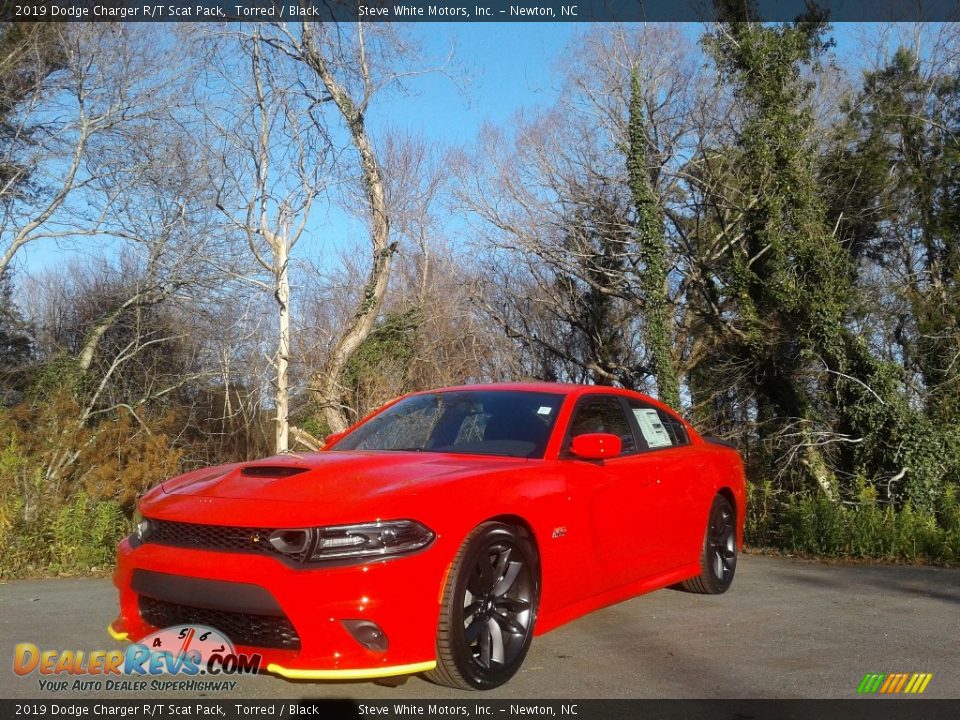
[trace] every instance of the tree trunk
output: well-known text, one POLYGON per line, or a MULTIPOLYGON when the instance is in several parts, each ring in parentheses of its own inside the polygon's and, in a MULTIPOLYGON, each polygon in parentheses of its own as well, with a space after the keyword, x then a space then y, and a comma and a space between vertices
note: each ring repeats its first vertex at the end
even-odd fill
POLYGON ((274 249, 274 260, 276 268, 276 291, 275 295, 278 306, 279 334, 276 362, 277 379, 276 384, 276 453, 286 453, 289 449, 289 410, 288 371, 290 348, 290 310, 289 306, 290 290, 288 272, 288 249, 286 232, 278 240, 274 249))
POLYGON ((648 141, 642 107, 641 91, 636 70, 631 75, 631 93, 629 109, 629 139, 627 166, 630 187, 637 216, 636 236, 639 256, 643 264, 640 280, 640 288, 645 316, 644 341, 657 384, 658 400, 677 410, 680 405, 679 384, 672 349, 673 327, 673 315, 667 301, 667 249, 659 206, 649 176, 646 145, 648 141))
MULTIPOLYGON (((382 171, 366 127, 362 109, 339 82, 315 44, 311 23, 305 21, 302 26, 303 40, 302 48, 304 60, 319 77, 337 106, 349 129, 352 142, 360 157, 362 182, 369 207, 371 230, 372 264, 357 308, 346 328, 331 350, 325 368, 315 376, 312 388, 331 432, 341 432, 349 423, 340 400, 341 390, 340 379, 349 359, 373 329, 387 288, 395 246, 389 242, 390 226, 382 171)), ((364 73, 368 72, 362 52, 359 60, 364 73)))

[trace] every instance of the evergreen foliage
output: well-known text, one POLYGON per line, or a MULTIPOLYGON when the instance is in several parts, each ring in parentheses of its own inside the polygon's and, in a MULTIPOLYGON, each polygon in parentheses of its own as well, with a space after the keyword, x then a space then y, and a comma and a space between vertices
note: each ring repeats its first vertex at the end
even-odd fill
POLYGON ((30 329, 13 300, 12 272, 0 274, 0 407, 13 404, 21 395, 26 383, 24 376, 27 370, 26 366, 32 358, 33 352, 32 342, 29 334, 30 329))
MULTIPOLYGON (((411 366, 414 361, 423 322, 422 311, 416 307, 397 312, 388 313, 361 344, 346 365, 342 378, 344 390, 344 404, 350 408, 370 407, 374 408, 398 395, 413 390, 410 383, 411 366)), ((320 419, 315 419, 317 425, 309 424, 315 429, 319 429, 320 419)))

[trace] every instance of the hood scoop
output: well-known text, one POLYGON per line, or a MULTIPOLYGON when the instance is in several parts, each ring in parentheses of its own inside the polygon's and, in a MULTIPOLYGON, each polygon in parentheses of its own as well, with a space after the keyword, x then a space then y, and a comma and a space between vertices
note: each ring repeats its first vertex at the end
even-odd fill
POLYGON ((307 472, 308 468, 292 466, 276 466, 254 465, 242 468, 240 474, 245 477, 264 478, 284 478, 294 476, 302 473, 307 472))

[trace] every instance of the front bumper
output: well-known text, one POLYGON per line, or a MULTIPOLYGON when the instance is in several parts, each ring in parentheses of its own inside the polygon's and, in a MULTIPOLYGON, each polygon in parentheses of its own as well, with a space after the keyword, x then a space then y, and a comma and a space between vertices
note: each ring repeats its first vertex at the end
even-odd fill
MULTIPOLYGON (((293 567, 267 555, 229 553, 148 543, 133 547, 127 538, 119 546, 117 567, 113 578, 120 595, 120 615, 108 628, 112 636, 135 642, 159 630, 141 616, 141 596, 134 588, 133 574, 136 570, 254 587, 270 595, 299 634, 300 649, 270 648, 234 641, 238 653, 259 654, 267 671, 292 679, 362 679, 421 672, 435 668, 436 637, 441 587, 447 568, 436 545, 418 553, 370 563, 336 567, 293 567), (376 623, 388 638, 387 650, 380 652, 363 647, 345 628, 341 620, 366 620, 376 623)), ((156 600, 183 602, 183 598, 155 597, 164 591, 150 591, 156 600)))

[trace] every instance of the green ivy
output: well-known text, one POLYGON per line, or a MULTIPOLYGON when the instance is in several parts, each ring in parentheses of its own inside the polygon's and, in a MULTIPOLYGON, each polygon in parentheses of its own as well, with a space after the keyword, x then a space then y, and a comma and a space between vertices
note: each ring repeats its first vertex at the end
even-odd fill
POLYGON ((626 162, 635 212, 635 231, 637 254, 641 266, 640 293, 644 316, 644 339, 657 385, 659 400, 675 408, 680 406, 679 385, 671 349, 673 344, 671 330, 673 324, 665 294, 668 264, 667 247, 660 210, 649 177, 647 150, 648 140, 639 78, 635 70, 631 74, 631 91, 629 109, 629 142, 626 162))

